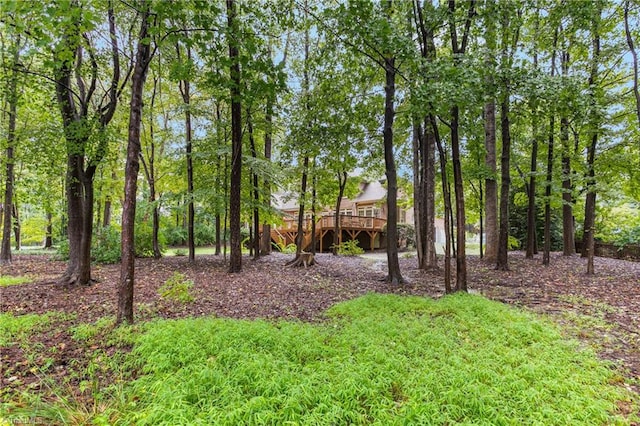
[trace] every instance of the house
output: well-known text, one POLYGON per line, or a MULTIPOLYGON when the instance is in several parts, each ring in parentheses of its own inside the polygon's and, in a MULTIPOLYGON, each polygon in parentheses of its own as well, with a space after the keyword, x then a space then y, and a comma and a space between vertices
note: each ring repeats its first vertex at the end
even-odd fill
MULTIPOLYGON (((385 247, 386 242, 384 236, 387 221, 386 188, 383 180, 360 182, 359 194, 353 199, 343 198, 340 205, 339 220, 340 232, 338 236, 339 241, 359 240, 359 246, 366 250, 372 250, 385 247)), ((276 244, 283 245, 295 244, 295 239, 298 232, 297 227, 299 207, 296 197, 288 197, 284 194, 277 194, 274 207, 283 213, 283 224, 272 226, 271 235, 272 239, 276 244)), ((335 222, 335 208, 326 208, 316 214, 316 251, 329 251, 334 242, 335 222)), ((304 235, 303 250, 309 250, 312 239, 311 231, 312 219, 311 213, 307 211, 303 223, 304 235)), ((398 207, 398 224, 407 223, 413 225, 414 221, 412 206, 408 208, 398 207)), ((436 220, 436 232, 437 242, 444 241, 444 231, 442 220, 436 220)), ((399 194, 399 201, 407 198, 399 194)))

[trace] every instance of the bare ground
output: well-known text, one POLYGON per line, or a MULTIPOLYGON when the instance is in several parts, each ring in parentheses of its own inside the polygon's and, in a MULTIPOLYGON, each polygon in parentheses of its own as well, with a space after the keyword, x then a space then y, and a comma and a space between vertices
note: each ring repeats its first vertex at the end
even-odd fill
MULTIPOLYGON (((326 254, 317 255, 318 264, 308 268, 291 268, 283 266, 292 255, 274 254, 255 261, 245 257, 241 274, 228 274, 226 261, 218 256, 200 256, 193 265, 184 257, 170 257, 159 260, 141 259, 136 260, 135 306, 137 319, 168 318, 209 315, 236 318, 299 319, 305 321, 319 320, 326 309, 335 303, 371 292, 405 294, 440 297, 444 288, 442 271, 425 272, 417 269, 415 258, 401 257, 402 274, 408 283, 398 288, 385 283, 386 264, 383 258, 336 257, 326 254), (158 296, 158 288, 177 270, 193 281, 195 301, 187 304, 167 301, 158 296)), ((613 361, 620 370, 621 384, 640 394, 640 263, 596 257, 596 276, 586 276, 586 261, 578 256, 566 257, 553 253, 550 267, 541 266, 541 256, 527 261, 521 252, 511 252, 509 272, 500 272, 476 257, 468 257, 469 289, 493 299, 545 314, 567 327, 569 333, 593 347, 602 358, 613 361)), ((86 287, 64 287, 55 283, 64 270, 65 264, 45 256, 17 256, 11 265, 0 267, 2 275, 27 275, 33 278, 33 283, 0 288, 0 311, 19 314, 59 311, 76 315, 55 327, 33 337, 34 345, 42 345, 35 358, 29 350, 16 345, 2 349, 0 356, 2 369, 1 386, 7 392, 26 390, 36 391, 42 387, 39 375, 34 373, 34 363, 40 372, 45 368, 49 376, 63 380, 73 365, 84 364, 89 351, 98 348, 72 339, 68 327, 82 323, 91 323, 101 318, 114 315, 119 265, 94 266, 93 274, 99 283, 86 287)), ((103 347, 107 354, 116 350, 112 347, 103 347)))

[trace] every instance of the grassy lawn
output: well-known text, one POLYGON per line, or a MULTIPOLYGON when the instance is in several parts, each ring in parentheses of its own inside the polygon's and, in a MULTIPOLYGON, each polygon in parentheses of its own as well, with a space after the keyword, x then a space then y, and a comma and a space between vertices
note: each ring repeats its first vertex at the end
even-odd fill
MULTIPOLYGON (((68 397, 60 398, 61 402, 52 404, 26 394, 0 406, 0 425, 17 419, 34 418, 48 424, 227 425, 250 424, 332 425, 478 424, 505 424, 584 425, 629 424, 631 420, 616 416, 616 401, 629 400, 631 396, 612 384, 617 380, 614 372, 576 342, 567 339, 556 325, 530 314, 478 296, 463 294, 433 300, 425 298, 372 294, 339 304, 328 310, 325 322, 312 324, 295 321, 274 322, 205 318, 157 321, 109 331, 109 319, 72 329, 76 339, 104 339, 133 345, 133 351, 100 358, 101 367, 78 373, 88 383, 93 375, 106 373, 122 379, 106 389, 95 389, 94 400, 81 405, 69 403, 68 397), (136 380, 126 378, 135 370, 136 380)), ((2 335, 20 336, 19 325, 13 324, 8 332, 2 320, 2 335)))

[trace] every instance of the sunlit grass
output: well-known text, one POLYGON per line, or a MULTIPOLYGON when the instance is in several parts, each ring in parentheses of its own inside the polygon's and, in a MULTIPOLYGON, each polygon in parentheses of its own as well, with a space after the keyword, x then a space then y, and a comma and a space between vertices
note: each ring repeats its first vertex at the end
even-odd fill
POLYGON ((330 319, 322 325, 287 322, 245 321, 206 318, 156 322, 138 341, 131 356, 132 365, 143 375, 124 390, 128 403, 119 417, 123 424, 314 424, 569 424, 573 425, 625 424, 625 420, 615 416, 616 401, 631 397, 608 383, 615 375, 590 352, 580 350, 577 343, 565 340, 556 327, 531 315, 476 296, 458 295, 435 301, 395 296, 371 295, 335 306, 327 313, 330 319))
POLYGON ((5 287, 9 286, 22 284, 29 283, 32 281, 30 277, 24 276, 0 276, 0 287, 5 287))

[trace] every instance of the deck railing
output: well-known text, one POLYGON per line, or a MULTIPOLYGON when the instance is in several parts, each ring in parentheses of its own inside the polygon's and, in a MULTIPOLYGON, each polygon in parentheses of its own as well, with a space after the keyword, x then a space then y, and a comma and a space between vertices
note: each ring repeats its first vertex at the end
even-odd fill
MULTIPOLYGON (((386 223, 385 219, 366 216, 361 216, 339 215, 339 224, 341 229, 361 229, 375 231, 382 231, 386 223)), ((320 216, 316 224, 316 229, 321 230, 330 229, 334 229, 335 221, 335 215, 326 215, 324 216, 320 216)), ((275 229, 282 232, 293 231, 297 231, 298 220, 286 218, 281 225, 276 226, 275 229)), ((303 219, 303 228, 307 230, 311 229, 312 219, 303 219)))

